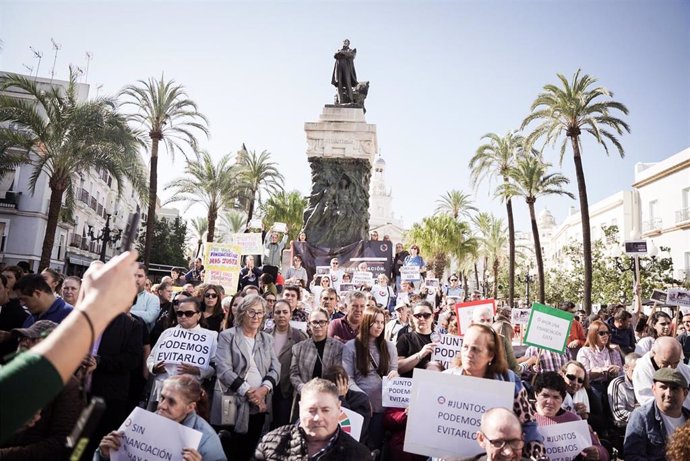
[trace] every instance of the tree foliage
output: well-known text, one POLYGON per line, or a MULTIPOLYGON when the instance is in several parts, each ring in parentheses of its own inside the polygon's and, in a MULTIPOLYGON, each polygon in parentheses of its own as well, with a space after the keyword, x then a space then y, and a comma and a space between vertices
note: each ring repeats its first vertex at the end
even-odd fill
POLYGON ((280 192, 271 196, 262 206, 263 220, 264 229, 269 229, 276 222, 282 222, 287 224, 288 228, 288 238, 294 240, 302 229, 304 211, 307 205, 307 200, 303 197, 299 191, 294 190, 290 192, 280 192))
MULTIPOLYGON (((156 218, 154 228, 153 244, 151 254, 151 262, 160 264, 186 267, 187 263, 185 256, 185 252, 187 239, 187 225, 185 221, 178 217, 173 220, 156 218)), ((143 232, 139 237, 137 248, 141 252, 145 244, 145 236, 143 232)))

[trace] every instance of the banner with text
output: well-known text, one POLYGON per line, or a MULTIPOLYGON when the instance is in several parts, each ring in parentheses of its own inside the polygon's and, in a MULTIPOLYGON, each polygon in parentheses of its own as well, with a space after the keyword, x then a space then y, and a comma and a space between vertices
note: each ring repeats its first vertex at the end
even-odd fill
POLYGON ((420 266, 401 266, 400 271, 401 281, 417 281, 421 279, 420 270, 420 266))
POLYGON ((400 377, 393 379, 388 379, 384 375, 382 385, 382 407, 406 408, 408 407, 412 388, 412 378, 406 378, 400 377))
POLYGON ((205 271, 204 283, 220 285, 225 289, 226 295, 231 295, 235 293, 237 289, 239 276, 241 255, 241 249, 237 244, 214 243, 207 243, 206 248, 204 261, 205 271))
POLYGON ((476 433, 479 429, 482 415, 491 408, 500 407, 513 410, 514 383, 442 373, 415 368, 406 430, 405 434, 404 451, 423 455, 446 458, 470 457, 484 452, 476 441, 476 433))
POLYGON ((440 362, 446 370, 450 367, 456 355, 460 350, 462 345, 462 338, 458 336, 449 334, 442 334, 432 353, 431 360, 440 362))
POLYGON ((567 461, 575 459, 584 449, 592 446, 592 442, 588 424, 586 420, 585 420, 542 426, 538 426, 538 430, 544 438, 544 443, 547 455, 551 461, 567 461))
POLYGON ((168 459, 174 461, 182 461, 182 448, 189 448, 198 449, 202 436, 201 432, 184 426, 172 420, 135 406, 132 412, 119 428, 124 434, 121 439, 121 444, 118 450, 111 450, 109 458, 113 461, 150 460, 168 459))
POLYGON ((528 323, 531 311, 528 309, 511 309, 511 323, 514 325, 525 325, 528 323))
POLYGON ((218 333, 214 331, 206 330, 188 330, 178 327, 169 329, 164 331, 155 346, 156 351, 154 359, 155 363, 163 361, 167 364, 177 364, 184 363, 193 365, 201 368, 208 367, 213 357, 210 356, 214 341, 217 337, 218 333))
POLYGON ((529 345, 549 350, 558 353, 563 354, 566 348, 573 316, 571 313, 537 303, 533 303, 531 310, 531 314, 526 328, 523 342, 529 345))
POLYGON ((496 310, 495 299, 484 299, 486 300, 481 300, 458 303, 455 305, 458 322, 458 336, 464 336, 464 332, 468 329, 472 322, 472 317, 474 310, 485 306, 490 308, 493 316, 495 316, 496 310))
POLYGON ((239 246, 241 255, 263 255, 264 249, 261 233, 235 233, 230 235, 230 244, 235 244, 239 246))

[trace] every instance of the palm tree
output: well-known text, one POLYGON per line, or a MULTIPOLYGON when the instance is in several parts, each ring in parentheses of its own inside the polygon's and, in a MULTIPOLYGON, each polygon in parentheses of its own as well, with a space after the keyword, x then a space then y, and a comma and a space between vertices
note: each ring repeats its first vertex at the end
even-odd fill
POLYGON ((486 227, 481 229, 481 234, 478 239, 481 248, 484 253, 486 262, 491 261, 494 283, 494 299, 498 298, 498 277, 500 265, 505 258, 506 246, 509 240, 503 220, 492 215, 486 223, 486 227))
POLYGON ((587 74, 581 75, 579 68, 570 82, 561 74, 557 75, 563 87, 547 83, 531 106, 531 114, 522 122, 522 130, 535 120, 541 122, 528 136, 526 142, 527 147, 532 146, 539 138, 544 138, 544 147, 548 144, 555 145, 559 138, 564 135, 560 150, 560 163, 562 163, 569 139, 572 148, 577 180, 581 215, 583 245, 584 273, 583 306, 587 313, 591 313, 592 265, 591 240, 588 199, 585 178, 582 164, 580 135, 584 131, 592 135, 609 155, 609 143, 614 145, 620 156, 624 157, 624 150, 617 136, 630 131, 628 124, 612 113, 619 112, 627 116, 628 110, 626 106, 612 99, 613 93, 601 86, 593 87, 597 80, 587 74))
POLYGON ((205 217, 197 217, 191 220, 191 230, 192 232, 190 236, 193 243, 197 243, 197 249, 195 257, 198 257, 200 252, 201 247, 208 231, 208 219, 205 217))
POLYGON ((561 187, 570 181, 560 173, 546 173, 551 165, 543 161, 540 154, 522 154, 518 159, 517 165, 511 169, 509 175, 512 181, 504 184, 499 189, 498 194, 508 197, 520 196, 524 198, 529 209, 539 281, 539 302, 544 304, 545 287, 543 257, 535 211, 535 203, 537 198, 549 195, 565 195, 574 199, 574 195, 561 187))
MULTIPOLYGON (((515 158, 523 143, 523 137, 512 132, 508 132, 505 136, 501 137, 494 133, 489 133, 481 138, 489 141, 480 146, 470 161, 471 175, 474 186, 487 176, 490 182, 493 178, 500 177, 505 184, 509 181, 508 173, 515 163, 515 158)), ((515 293, 515 230, 511 199, 505 199, 508 222, 509 266, 509 305, 512 307, 515 293)))
POLYGON ((458 260, 462 260, 466 255, 475 252, 477 241, 472 237, 468 223, 459 222, 448 215, 436 215, 423 219, 421 224, 416 222, 408 233, 406 239, 411 242, 415 242, 420 248, 420 254, 428 255, 432 263, 433 271, 436 278, 441 278, 451 256, 455 256, 458 260))
POLYGON ((4 95, 0 96, 0 122, 13 122, 20 128, 15 130, 6 129, 0 130, 0 145, 16 147, 22 152, 14 151, 12 160, 28 164, 32 170, 29 184, 32 195, 42 174, 46 173, 51 191, 46 228, 39 265, 40 270, 49 266, 57 227, 63 202, 67 211, 71 211, 75 201, 75 190, 72 177, 80 172, 95 168, 108 172, 116 181, 118 197, 125 179, 129 180, 141 197, 146 197, 146 183, 143 163, 138 153, 140 142, 136 134, 128 127, 126 118, 117 112, 115 103, 112 99, 100 98, 88 101, 78 101, 77 73, 70 67, 70 76, 66 88, 55 85, 47 89, 41 87, 34 81, 18 75, 8 75, 0 85, 0 91, 15 87, 25 93, 31 100, 4 95))
POLYGON ((246 219, 246 215, 242 212, 238 210, 234 209, 225 210, 221 216, 221 226, 224 233, 230 234, 243 232, 245 228, 247 223, 246 219))
POLYGON ((135 84, 127 86, 120 92, 120 96, 125 98, 122 107, 133 106, 134 111, 130 116, 131 121, 147 131, 150 139, 149 205, 147 216, 144 253, 144 265, 149 265, 155 221, 155 209, 157 193, 157 173, 159 142, 163 141, 167 151, 173 159, 177 150, 187 157, 182 149, 182 144, 191 147, 193 151, 197 152, 197 139, 195 133, 200 132, 208 136, 207 118, 198 111, 196 103, 188 98, 183 86, 171 80, 165 81, 162 75, 159 81, 151 78, 147 81, 140 80, 135 84))
POLYGON ((218 164, 214 164, 213 160, 207 151, 201 151, 198 160, 189 160, 185 169, 186 176, 172 181, 165 189, 173 191, 172 197, 165 204, 183 201, 187 202, 187 209, 197 203, 203 203, 207 209, 207 242, 214 242, 216 223, 221 208, 237 194, 237 171, 232 162, 232 157, 228 154, 221 158, 218 164))
POLYGON ((264 228, 268 229, 276 222, 282 222, 287 224, 288 228, 288 238, 294 240, 302 229, 304 211, 307 205, 307 201, 299 191, 295 190, 290 192, 281 192, 271 196, 265 203, 262 208, 264 228))
POLYGON ((271 154, 265 150, 257 155, 256 151, 248 151, 244 145, 243 145, 238 156, 237 163, 240 167, 240 178, 244 192, 242 201, 246 204, 247 222, 251 222, 253 217, 257 198, 261 204, 261 193, 265 192, 273 195, 283 191, 283 186, 284 178, 275 162, 270 161, 271 154))
POLYGON ((476 212, 477 208, 472 205, 473 201, 469 195, 457 190, 452 190, 445 193, 437 202, 437 207, 434 214, 448 214, 457 220, 459 217, 470 218, 470 212, 476 212))

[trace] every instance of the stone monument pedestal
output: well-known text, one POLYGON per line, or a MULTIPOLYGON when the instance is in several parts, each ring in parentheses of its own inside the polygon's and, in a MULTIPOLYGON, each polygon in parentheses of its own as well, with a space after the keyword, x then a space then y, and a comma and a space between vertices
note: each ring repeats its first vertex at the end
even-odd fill
POLYGON ((313 245, 330 248, 344 246, 359 240, 366 240, 368 236, 369 206, 369 185, 373 163, 378 150, 375 125, 366 123, 363 109, 326 104, 318 122, 305 122, 305 130, 307 138, 307 154, 312 174, 312 189, 307 208, 304 215, 305 224, 304 228, 309 242, 313 245))

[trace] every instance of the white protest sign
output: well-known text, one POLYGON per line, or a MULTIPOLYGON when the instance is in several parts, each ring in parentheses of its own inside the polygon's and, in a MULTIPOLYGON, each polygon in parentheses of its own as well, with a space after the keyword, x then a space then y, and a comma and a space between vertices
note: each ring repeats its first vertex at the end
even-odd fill
POLYGON ((472 323, 473 312, 479 308, 490 308, 493 316, 495 316, 496 308, 494 299, 487 299, 483 300, 471 301, 469 302, 456 304, 456 311, 458 322, 458 336, 464 336, 464 333, 472 323))
POLYGON ((420 280, 421 276, 420 275, 420 270, 419 266, 402 266, 400 269, 401 281, 415 281, 420 280))
POLYGON ((285 223, 279 222, 275 222, 272 227, 272 230, 277 232, 286 233, 287 233, 287 224, 285 223))
POLYGON ((355 291, 356 288, 354 284, 350 283, 341 283, 339 287, 339 292, 342 293, 348 292, 351 291, 355 291))
POLYGON ((690 306, 680 306, 679 308, 682 313, 683 316, 690 315, 690 306))
POLYGON ((588 424, 586 420, 580 420, 571 422, 541 426, 538 427, 538 431, 542 434, 547 455, 551 461, 568 461, 573 459, 586 448, 592 446, 592 442, 588 424))
POLYGON ((293 321, 291 320, 289 323, 292 328, 301 330, 305 333, 307 333, 307 322, 293 321))
POLYGON ((230 243, 238 245, 240 247, 242 255, 248 255, 263 254, 264 248, 261 236, 261 233, 235 233, 230 235, 230 243))
POLYGON ((671 304, 679 306, 690 306, 690 291, 678 288, 671 288, 667 290, 667 304, 671 304))
POLYGON ((366 271, 354 271, 352 279, 352 283, 357 286, 362 285, 366 285, 373 286, 373 273, 366 271))
POLYGON ((439 340, 431 355, 431 360, 440 362, 446 369, 449 368, 456 355, 460 351, 462 344, 462 340, 459 336, 447 334, 439 335, 439 340))
POLYGON ((133 459, 150 460, 168 459, 172 461, 182 461, 182 448, 189 448, 198 449, 202 436, 201 432, 184 426, 170 419, 145 410, 136 406, 118 430, 124 432, 120 447, 117 451, 111 450, 109 458, 113 461, 129 461, 133 459))
POLYGON ((364 418, 359 414, 354 411, 341 407, 341 413, 339 419, 339 423, 342 430, 352 436, 355 440, 359 441, 360 439, 364 418))
POLYGON ((429 456, 445 458, 470 457, 484 452, 476 441, 476 433, 479 429, 482 415, 489 409, 497 407, 513 410, 514 383, 418 369, 414 369, 412 391, 405 434, 404 451, 429 456))
POLYGON ((570 331, 570 327, 573 319, 573 314, 537 303, 532 304, 531 313, 524 337, 524 343, 530 345, 545 349, 562 354, 565 350, 570 331))
POLYGON ((382 386, 382 406, 384 407, 405 408, 409 406, 409 401, 412 389, 412 378, 407 378, 399 377, 391 380, 386 377, 383 377, 382 386))
POLYGON ((330 266, 316 266, 316 270, 315 274, 318 275, 325 275, 330 273, 330 266))
POLYGON ((434 278, 426 278, 425 281, 425 286, 426 286, 430 288, 438 288, 440 287, 440 283, 438 279, 434 278))
POLYGON ((161 336, 155 347, 154 363, 163 361, 167 364, 175 364, 184 363, 193 365, 201 368, 208 367, 211 359, 212 348, 214 341, 217 337, 217 332, 208 330, 188 330, 181 328, 172 328, 165 331, 161 336))
POLYGON ((530 309, 511 309, 511 323, 514 325, 525 325, 528 323, 530 315, 530 309))

